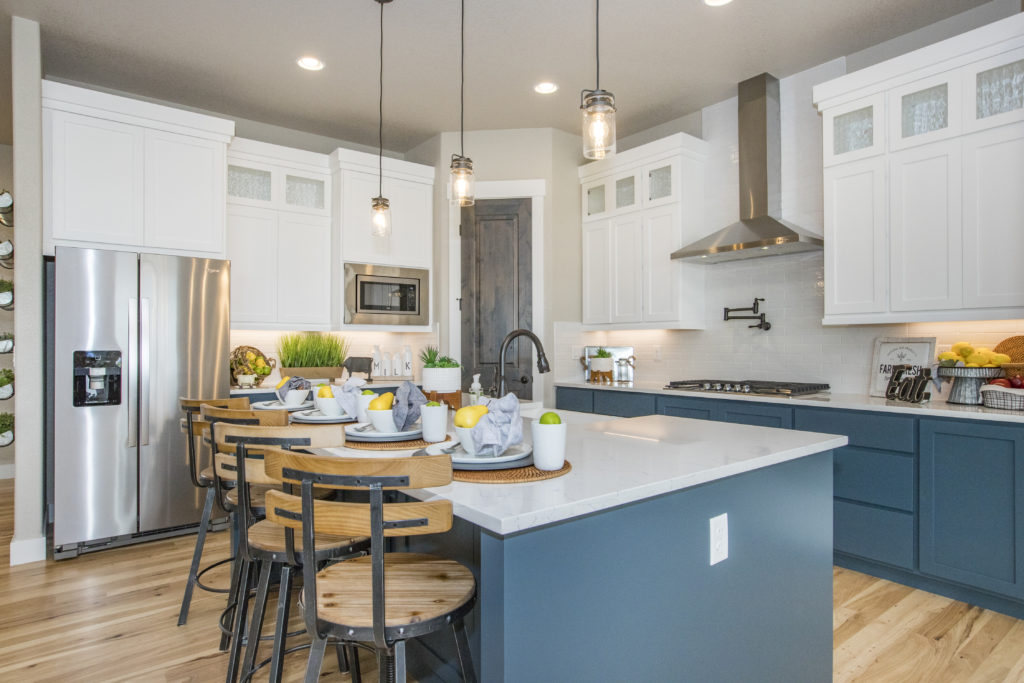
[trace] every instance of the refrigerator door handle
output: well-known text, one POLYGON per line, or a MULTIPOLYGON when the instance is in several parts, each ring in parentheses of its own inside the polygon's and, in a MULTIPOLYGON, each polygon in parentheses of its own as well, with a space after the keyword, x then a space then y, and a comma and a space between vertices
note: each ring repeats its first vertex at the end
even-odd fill
POLYGON ((139 355, 139 340, 138 301, 134 299, 128 299, 128 323, 129 331, 126 363, 128 377, 126 402, 128 407, 127 414, 128 421, 127 430, 127 447, 133 448, 138 446, 138 400, 139 367, 138 363, 139 355))
POLYGON ((150 298, 140 298, 138 343, 139 351, 138 355, 139 399, 139 433, 140 445, 149 446, 150 422, 150 391, 151 369, 151 356, 150 339, 151 335, 150 314, 150 298))

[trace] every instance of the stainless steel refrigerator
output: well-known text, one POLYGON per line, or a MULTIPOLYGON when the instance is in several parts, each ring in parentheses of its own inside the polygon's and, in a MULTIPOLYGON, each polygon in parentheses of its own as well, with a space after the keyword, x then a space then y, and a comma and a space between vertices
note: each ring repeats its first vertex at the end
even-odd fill
POLYGON ((180 428, 179 397, 227 397, 229 390, 229 261, 60 247, 56 248, 53 305, 53 385, 52 540, 55 557, 65 557, 96 548, 133 542, 198 523, 204 498, 190 481, 185 437, 180 428))

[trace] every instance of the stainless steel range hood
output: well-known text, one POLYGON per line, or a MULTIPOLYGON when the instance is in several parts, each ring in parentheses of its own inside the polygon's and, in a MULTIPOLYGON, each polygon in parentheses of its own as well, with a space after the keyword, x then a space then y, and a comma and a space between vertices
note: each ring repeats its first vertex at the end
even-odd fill
POLYGON ((780 219, 780 116, 778 79, 765 73, 739 83, 738 92, 740 221, 672 253, 671 258, 702 263, 713 263, 822 249, 823 242, 820 237, 780 219))

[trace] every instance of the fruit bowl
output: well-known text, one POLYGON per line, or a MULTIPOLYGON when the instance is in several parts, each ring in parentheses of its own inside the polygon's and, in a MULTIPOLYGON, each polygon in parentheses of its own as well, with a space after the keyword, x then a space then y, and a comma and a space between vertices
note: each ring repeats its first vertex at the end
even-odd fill
POLYGON ((276 361, 273 357, 268 359, 258 348, 242 345, 232 350, 229 363, 232 383, 236 385, 241 385, 240 377, 246 375, 256 375, 251 386, 259 387, 262 382, 273 370, 276 366, 276 361))
POLYGON ((939 377, 958 378, 991 379, 1003 376, 1003 368, 999 367, 968 367, 962 366, 946 367, 940 366, 937 373, 939 377))
POLYGON ((939 367, 936 374, 940 377, 953 379, 953 383, 946 403, 972 405, 982 405, 983 401, 980 390, 987 380, 1002 376, 1003 370, 999 367, 939 367))

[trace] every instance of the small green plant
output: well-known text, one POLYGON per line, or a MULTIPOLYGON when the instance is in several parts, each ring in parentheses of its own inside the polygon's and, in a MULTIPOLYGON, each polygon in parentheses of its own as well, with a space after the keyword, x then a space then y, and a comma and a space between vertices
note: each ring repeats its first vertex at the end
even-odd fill
POLYGON ((13 333, 5 332, 4 333, 0 333, 0 341, 12 340, 13 342, 14 337, 13 333))
POLYGON ((421 351, 420 356, 424 368, 457 368, 461 367, 459 362, 448 356, 441 356, 437 347, 427 346, 421 351))
POLYGON ((0 279, 0 293, 5 292, 13 292, 14 286, 11 280, 4 279, 0 279))
POLYGON ((13 370, 9 369, 0 370, 0 387, 9 385, 9 384, 13 383, 15 378, 13 370))
POLYGON ((595 353, 594 357, 599 358, 611 358, 612 354, 608 351, 602 347, 599 347, 595 353))
POLYGON ((283 335, 278 341, 278 355, 282 367, 337 367, 342 365, 348 356, 349 342, 342 337, 335 335, 310 332, 283 335))
POLYGON ((0 434, 9 431, 13 431, 14 427, 14 415, 10 413, 0 413, 0 434))

